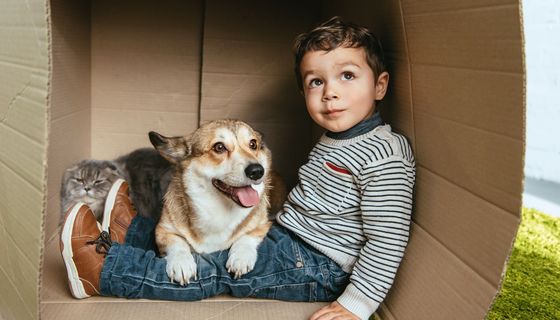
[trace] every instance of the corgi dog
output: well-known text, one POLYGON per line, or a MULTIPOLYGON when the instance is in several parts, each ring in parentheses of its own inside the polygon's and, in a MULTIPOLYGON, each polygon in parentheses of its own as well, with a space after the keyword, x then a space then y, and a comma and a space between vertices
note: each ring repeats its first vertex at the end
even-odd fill
POLYGON ((254 130, 247 123, 237 120, 215 120, 203 125, 187 137, 166 137, 153 131, 149 133, 150 140, 159 153, 175 166, 175 171, 164 198, 164 203, 161 217, 155 229, 156 243, 161 254, 167 261, 166 271, 171 280, 182 285, 188 284, 191 279, 196 278, 196 263, 192 253, 207 253, 230 248, 226 268, 236 279, 252 270, 257 259, 257 248, 271 226, 268 216, 269 198, 276 199, 283 197, 277 195, 271 196, 271 191, 285 195, 285 190, 272 187, 271 152, 263 142, 261 134, 254 130))

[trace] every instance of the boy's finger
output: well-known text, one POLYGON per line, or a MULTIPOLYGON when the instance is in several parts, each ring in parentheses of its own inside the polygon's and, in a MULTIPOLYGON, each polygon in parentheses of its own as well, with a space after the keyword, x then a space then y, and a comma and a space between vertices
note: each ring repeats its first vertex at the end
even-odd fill
POLYGON ((351 318, 344 314, 342 314, 338 312, 335 310, 322 314, 317 320, 351 320, 351 318))
MULTIPOLYGON (((331 311, 331 305, 326 305, 315 312, 309 319, 310 320, 319 320, 321 316, 322 316, 331 311)), ((321 320, 323 319, 322 317, 321 320)))

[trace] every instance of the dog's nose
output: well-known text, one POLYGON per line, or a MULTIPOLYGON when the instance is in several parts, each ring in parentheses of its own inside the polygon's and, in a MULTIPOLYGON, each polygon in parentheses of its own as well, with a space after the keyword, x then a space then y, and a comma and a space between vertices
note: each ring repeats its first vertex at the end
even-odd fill
POLYGON ((246 167, 245 172, 246 176, 252 180, 257 180, 261 178, 264 174, 264 169, 262 165, 258 164, 250 164, 250 165, 246 167))

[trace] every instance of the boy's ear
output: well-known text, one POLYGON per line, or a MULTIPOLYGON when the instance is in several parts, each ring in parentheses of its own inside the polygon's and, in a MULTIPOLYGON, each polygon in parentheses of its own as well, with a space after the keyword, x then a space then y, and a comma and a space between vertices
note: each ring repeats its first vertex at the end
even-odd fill
POLYGON ((167 137, 153 131, 149 131, 149 138, 152 144, 162 157, 163 157, 173 164, 177 164, 189 156, 191 149, 189 144, 185 137, 167 137))
POLYGON ((382 100, 384 97, 387 91, 389 80, 389 76, 388 72, 382 72, 378 77, 376 83, 375 82, 376 90, 376 95, 375 100, 382 100))

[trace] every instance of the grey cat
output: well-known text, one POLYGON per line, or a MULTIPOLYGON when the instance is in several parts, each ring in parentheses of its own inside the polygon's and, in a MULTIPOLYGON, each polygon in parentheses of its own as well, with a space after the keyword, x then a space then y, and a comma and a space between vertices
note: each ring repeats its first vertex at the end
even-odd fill
POLYGON ((105 200, 112 185, 119 178, 125 179, 129 185, 130 198, 138 213, 143 216, 158 220, 161 213, 163 197, 170 182, 173 171, 171 164, 161 156, 156 150, 148 148, 141 148, 113 160, 84 160, 65 170, 62 180, 61 193, 61 205, 62 217, 75 203, 84 202, 91 208, 98 221, 101 221, 103 215, 105 200))
POLYGON ((61 192, 60 195, 62 216, 64 216, 68 210, 78 202, 82 202, 88 205, 92 210, 98 221, 101 221, 106 197, 114 182, 121 177, 115 163, 111 161, 95 160, 83 160, 76 164, 65 170, 62 180, 61 192))

